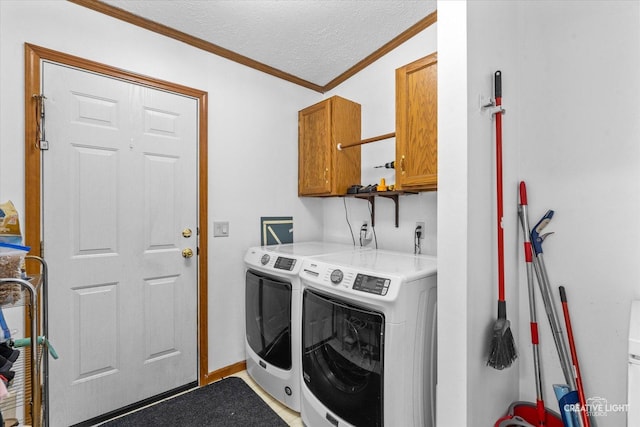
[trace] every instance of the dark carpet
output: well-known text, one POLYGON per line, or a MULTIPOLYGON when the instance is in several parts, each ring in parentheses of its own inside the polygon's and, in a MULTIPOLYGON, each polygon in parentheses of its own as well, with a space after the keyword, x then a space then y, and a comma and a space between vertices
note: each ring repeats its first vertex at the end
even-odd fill
POLYGON ((116 427, 165 426, 196 427, 212 426, 219 427, 286 427, 287 425, 241 378, 229 377, 224 379, 135 412, 105 423, 101 426, 116 427))

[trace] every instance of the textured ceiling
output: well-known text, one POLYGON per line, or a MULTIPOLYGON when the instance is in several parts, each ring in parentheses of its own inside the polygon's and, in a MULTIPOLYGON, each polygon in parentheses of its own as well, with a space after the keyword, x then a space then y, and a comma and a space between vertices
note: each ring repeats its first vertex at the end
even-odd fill
POLYGON ((436 10, 436 0, 101 0, 106 4, 201 39, 312 83, 323 86, 348 70, 436 10))

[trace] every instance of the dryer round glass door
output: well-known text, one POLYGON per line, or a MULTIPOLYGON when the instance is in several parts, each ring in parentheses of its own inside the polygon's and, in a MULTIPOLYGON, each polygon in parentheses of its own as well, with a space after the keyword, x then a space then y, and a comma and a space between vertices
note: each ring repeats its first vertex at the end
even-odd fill
POLYGON ((248 344, 256 354, 270 364, 279 368, 287 370, 292 368, 291 345, 291 312, 292 290, 291 283, 278 281, 247 270, 246 277, 246 297, 245 301, 246 317, 246 336, 248 344))
POLYGON ((383 395, 384 315, 341 300, 335 297, 330 297, 306 288, 303 295, 303 373, 304 383, 318 400, 329 410, 347 422, 355 426, 381 426, 383 421, 383 395))

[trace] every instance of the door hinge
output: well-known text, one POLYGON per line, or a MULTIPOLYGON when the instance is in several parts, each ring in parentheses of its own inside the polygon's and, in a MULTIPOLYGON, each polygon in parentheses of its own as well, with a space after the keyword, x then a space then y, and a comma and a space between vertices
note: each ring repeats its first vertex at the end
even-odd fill
POLYGON ((45 102, 46 96, 34 94, 32 97, 36 101, 35 103, 36 127, 35 144, 36 149, 43 151, 49 150, 49 145, 45 135, 45 102))

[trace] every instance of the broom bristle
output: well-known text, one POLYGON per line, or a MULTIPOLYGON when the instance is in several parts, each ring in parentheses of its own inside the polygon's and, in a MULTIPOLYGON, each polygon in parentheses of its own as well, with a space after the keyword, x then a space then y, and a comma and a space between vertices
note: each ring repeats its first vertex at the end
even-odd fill
POLYGON ((498 319, 494 325, 492 338, 490 346, 490 351, 487 365, 499 370, 509 367, 517 357, 517 354, 514 339, 510 329, 510 322, 505 319, 498 319))

